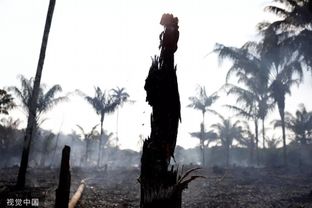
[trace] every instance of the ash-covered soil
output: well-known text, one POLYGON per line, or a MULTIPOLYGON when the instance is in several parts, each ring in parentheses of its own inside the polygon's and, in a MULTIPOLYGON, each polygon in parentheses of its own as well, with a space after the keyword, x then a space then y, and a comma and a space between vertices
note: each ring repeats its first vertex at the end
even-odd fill
MULTIPOLYGON (((225 208, 230 207, 239 208, 264 208, 268 207, 293 208, 305 208, 312 207, 312 169, 306 168, 299 169, 267 168, 243 168, 237 167, 228 169, 216 168, 202 169, 193 174, 206 177, 198 179, 190 184, 188 189, 183 192, 183 203, 182 207, 188 208, 207 207, 212 208, 216 207, 225 208)), ((139 173, 139 169, 133 168, 122 168, 114 170, 105 171, 91 168, 87 169, 73 168, 72 171, 71 197, 77 189, 82 179, 86 179, 86 187, 77 207, 84 208, 99 208, 97 207, 109 208, 113 207, 124 208, 139 207, 140 195, 140 186, 137 180, 139 173)), ((7 199, 28 198, 39 198, 39 207, 50 208, 54 207, 55 191, 57 186, 59 173, 57 169, 30 169, 27 178, 27 189, 20 191, 14 190, 13 186, 16 179, 18 168, 7 168, 0 170, 0 194, 1 202, 0 207, 7 207, 7 199)), ((183 169, 189 169, 189 167, 183 169)))

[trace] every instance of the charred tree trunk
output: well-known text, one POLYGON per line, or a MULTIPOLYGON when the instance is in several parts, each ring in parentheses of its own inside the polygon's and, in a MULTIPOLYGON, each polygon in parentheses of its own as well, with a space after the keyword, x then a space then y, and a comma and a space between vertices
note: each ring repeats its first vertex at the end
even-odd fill
POLYGON ((58 189, 57 187, 56 193, 55 208, 68 208, 69 201, 70 187, 71 179, 69 163, 70 159, 70 148, 69 146, 65 146, 63 149, 62 154, 61 166, 60 170, 59 181, 58 189))
POLYGON ((176 74, 176 69, 174 66, 174 54, 177 49, 177 44, 179 36, 178 25, 178 19, 169 14, 164 14, 160 22, 164 27, 164 31, 160 36, 160 47, 161 51, 159 59, 156 55, 152 62, 146 82, 144 87, 147 93, 147 102, 152 106, 151 125, 151 133, 149 138, 144 141, 141 162, 141 174, 139 180, 141 184, 141 197, 140 208, 169 207, 174 208, 181 207, 182 195, 182 188, 177 185, 177 171, 172 168, 169 171, 169 165, 171 157, 173 157, 178 130, 178 126, 180 118, 180 104, 177 79, 176 74))
POLYGON ((28 166, 29 152, 32 138, 36 123, 36 117, 37 103, 42 72, 43 67, 45 58, 45 54, 48 41, 48 38, 54 10, 55 4, 55 0, 50 0, 44 31, 41 47, 37 69, 35 78, 34 83, 33 90, 30 102, 28 120, 24 141, 22 156, 16 186, 19 188, 24 188, 25 184, 26 171, 28 166))

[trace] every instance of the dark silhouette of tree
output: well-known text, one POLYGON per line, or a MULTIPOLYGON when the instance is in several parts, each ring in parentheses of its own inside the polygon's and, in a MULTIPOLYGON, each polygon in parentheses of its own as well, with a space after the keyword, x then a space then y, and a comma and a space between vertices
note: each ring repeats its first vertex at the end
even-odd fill
POLYGON ((265 55, 269 56, 272 61, 271 66, 271 82, 269 87, 270 95, 274 100, 278 107, 279 114, 281 119, 282 134, 283 146, 283 155, 284 165, 287 165, 287 149, 286 143, 285 120, 285 108, 286 96, 287 94, 291 95, 291 87, 296 84, 298 87, 303 80, 303 70, 300 61, 276 56, 274 58, 271 51, 265 55))
POLYGON ((300 60, 305 62, 307 67, 306 68, 311 70, 312 58, 312 49, 310 46, 312 42, 312 31, 311 27, 312 15, 312 2, 308 0, 280 0, 278 5, 270 5, 265 8, 265 10, 276 15, 280 19, 273 22, 262 22, 258 24, 258 28, 264 36, 264 42, 266 47, 271 51, 272 46, 271 42, 273 37, 276 36, 273 40, 277 38, 280 46, 282 46, 286 55, 291 56, 295 53, 299 53, 303 56, 297 56, 300 60))
POLYGON ((117 100, 113 97, 110 95, 105 92, 107 91, 102 91, 100 87, 95 87, 95 94, 93 97, 85 95, 85 94, 79 91, 78 92, 79 94, 83 96, 88 103, 92 106, 96 113, 96 114, 100 116, 100 129, 101 127, 100 136, 100 141, 98 153, 98 159, 97 164, 100 168, 100 164, 102 155, 102 149, 105 144, 106 144, 107 140, 104 140, 103 135, 104 130, 103 129, 103 125, 104 119, 106 114, 113 113, 117 108, 121 100, 117 100))
POLYGON ((202 166, 204 166, 206 165, 205 154, 205 150, 208 146, 209 147, 210 142, 211 142, 215 141, 218 137, 216 133, 212 131, 206 131, 203 123, 201 123, 200 126, 200 131, 198 132, 194 132, 190 133, 191 136, 199 139, 200 141, 200 145, 199 145, 202 155, 202 166), (205 144, 206 140, 208 142, 205 144))
MULTIPOLYGON (((283 124, 285 107, 285 95, 290 93, 290 88, 295 84, 299 85, 302 81, 303 76, 302 65, 296 57, 289 58, 285 57, 282 48, 277 44, 278 38, 270 33, 270 48, 264 39, 257 43, 255 42, 248 42, 241 48, 236 48, 226 47, 222 45, 218 45, 214 51, 219 53, 219 59, 230 58, 234 62, 228 73, 227 78, 233 73, 236 73, 239 82, 243 82, 249 89, 257 95, 256 99, 258 111, 258 117, 262 119, 263 122, 270 108, 273 107, 270 98, 272 98, 278 107, 282 122, 283 124)), ((283 139, 283 150, 284 164, 287 164, 285 127, 282 127, 283 139)), ((263 132, 263 140, 265 140, 265 133, 263 132)), ((265 130, 263 123, 263 131, 265 130)))
MULTIPOLYGON (((288 112, 285 113, 285 127, 293 133, 292 139, 296 142, 305 145, 312 142, 312 111, 307 111, 304 105, 300 103, 299 108, 295 113, 295 116, 288 112)), ((274 124, 274 128, 281 127, 282 125, 281 120, 274 120, 273 123, 274 124)))
POLYGON ((242 128, 239 121, 237 121, 234 123, 232 123, 230 119, 225 119, 224 117, 220 116, 219 117, 221 118, 221 122, 211 125, 211 127, 215 129, 217 132, 219 139, 221 140, 221 144, 224 148, 226 157, 226 161, 225 162, 227 167, 229 166, 230 156, 230 149, 232 145, 234 139, 240 140, 243 136, 242 134, 243 132, 242 128))
POLYGON ((203 120, 202 122, 204 126, 205 124, 205 114, 206 112, 210 112, 215 114, 217 113, 213 110, 209 108, 219 97, 216 93, 214 93, 208 96, 206 92, 206 90, 204 86, 199 86, 199 92, 197 96, 188 97, 191 102, 187 107, 190 107, 195 109, 196 110, 200 110, 202 113, 203 120))
POLYGON ((14 104, 13 99, 11 95, 7 93, 7 91, 3 89, 0 89, 0 114, 8 114, 8 111, 13 108, 15 107, 15 102, 14 104))
POLYGON ((118 103, 117 110, 117 117, 116 128, 116 132, 117 144, 119 139, 119 137, 118 139, 119 127, 119 107, 122 107, 124 103, 128 102, 133 103, 134 101, 129 100, 130 95, 127 93, 125 88, 121 88, 117 87, 118 88, 112 89, 113 94, 112 95, 113 99, 118 103))
POLYGON ((296 84, 299 85, 302 79, 302 73, 300 78, 298 79, 293 79, 289 76, 293 76, 288 72, 287 68, 284 68, 284 70, 278 73, 276 78, 272 83, 270 89, 271 87, 271 94, 277 104, 279 112, 281 119, 282 134, 283 144, 283 151, 284 165, 287 165, 287 154, 286 143, 285 122, 285 98, 286 94, 291 94, 290 88, 291 90, 292 85, 296 84))
POLYGON ((174 154, 178 130, 178 126, 180 118, 180 103, 176 71, 176 67, 174 67, 174 54, 177 49, 177 44, 179 36, 178 25, 178 19, 171 14, 163 14, 160 24, 164 26, 164 30, 160 36, 160 57, 155 56, 152 60, 152 64, 150 68, 148 76, 145 82, 145 89, 147 94, 146 101, 152 106, 151 125, 151 136, 144 141, 141 160, 141 174, 139 180, 141 187, 141 197, 140 208, 150 208, 169 207, 176 208, 181 207, 182 201, 182 190, 187 187, 187 184, 196 177, 194 176, 189 179, 185 179, 191 171, 187 172, 184 177, 179 177, 177 171, 173 167, 169 170, 170 159, 174 154))
POLYGON ((236 96, 236 101, 237 105, 227 105, 227 107, 235 111, 238 115, 254 121, 255 127, 256 154, 257 164, 259 164, 258 147, 259 138, 258 131, 258 120, 261 119, 262 123, 263 147, 265 147, 265 130, 264 126, 265 120, 269 112, 274 109, 274 105, 269 95, 269 76, 270 70, 263 62, 263 61, 259 55, 258 50, 260 44, 253 42, 246 42, 241 48, 229 47, 219 44, 216 45, 214 52, 217 53, 221 62, 226 58, 228 58, 233 61, 233 63, 226 76, 226 83, 225 88, 228 94, 232 94, 236 96), (230 78, 234 75, 236 76, 238 84, 241 84, 242 86, 233 85, 228 83, 230 78))
MULTIPOLYGON (((190 107, 196 110, 200 110, 202 114, 202 120, 203 118, 201 125, 201 132, 204 130, 205 126, 205 113, 208 112, 215 114, 216 114, 216 111, 212 110, 214 109, 208 108, 220 97, 215 93, 214 93, 208 96, 206 92, 206 90, 204 86, 199 86, 198 91, 199 89, 198 95, 196 96, 189 97, 189 100, 192 102, 186 107, 190 107)), ((206 140, 204 137, 200 139, 200 147, 202 154, 202 165, 205 166, 205 158, 204 153, 205 155, 204 145, 204 141, 206 140)), ((204 136, 204 133, 200 133, 199 136, 204 136)), ((196 133, 193 133, 193 135, 196 135, 196 133)))
POLYGON ((268 144, 268 148, 272 149, 276 149, 278 145, 279 145, 281 141, 280 142, 280 138, 276 137, 278 138, 275 137, 271 137, 273 138, 267 138, 268 144))
POLYGON ((6 158, 7 160, 6 154, 12 152, 10 153, 15 152, 18 148, 16 147, 20 147, 19 132, 18 128, 21 122, 19 119, 13 119, 10 115, 8 118, 4 117, 0 119, 0 154, 3 156, 0 158, 6 158))
POLYGON ((288 0, 279 1, 285 7, 273 6, 269 6, 265 9, 282 17, 282 19, 272 23, 264 22, 258 24, 258 29, 263 36, 262 45, 260 51, 261 55, 275 74, 270 86, 271 94, 277 104, 281 119, 283 146, 283 150, 284 164, 287 165, 286 133, 285 132, 285 95, 291 93, 290 88, 295 84, 299 85, 303 79, 303 72, 302 65, 304 60, 308 66, 311 64, 311 49, 308 45, 312 43, 311 24, 312 11, 311 2, 309 1, 302 1, 296 0, 292 1, 288 0), (297 78, 294 78, 294 74, 297 74, 297 78), (301 58, 303 54, 304 59, 301 58))
MULTIPOLYGON (((61 86, 57 84, 46 90, 46 86, 45 84, 41 84, 39 88, 37 104, 37 108, 35 118, 35 131, 45 120, 46 119, 41 116, 46 113, 56 106, 56 105, 60 103, 68 100, 68 96, 67 95, 63 96, 57 96, 58 93, 62 92, 62 90, 61 86)), ((22 75, 20 75, 19 78, 21 83, 21 87, 20 88, 16 87, 9 87, 9 90, 12 91, 21 102, 21 105, 26 112, 28 117, 29 116, 30 108, 31 94, 33 90, 33 80, 32 78, 28 79, 26 78, 22 75)))
POLYGON ((18 175, 17 182, 16 186, 19 188, 23 188, 25 186, 25 182, 26 172, 28 164, 29 151, 34 128, 35 128, 36 118, 37 102, 39 93, 42 71, 44 63, 45 55, 50 29, 51 24, 55 5, 55 0, 50 0, 46 20, 43 36, 40 52, 38 64, 35 78, 33 87, 33 91, 31 94, 31 99, 29 105, 29 113, 27 125, 24 142, 24 146, 18 175))
POLYGON ((237 139, 236 140, 239 144, 240 145, 249 149, 249 164, 253 164, 253 160, 254 154, 253 155, 254 147, 255 136, 252 132, 248 123, 249 122, 244 121, 242 122, 243 126, 242 133, 242 137, 235 138, 237 139))
POLYGON ((256 162, 259 166, 259 154, 258 147, 259 139, 258 122, 259 118, 257 104, 254 99, 255 95, 254 93, 250 91, 240 87, 232 85, 230 86, 228 83, 227 87, 231 86, 227 94, 233 94, 237 96, 236 101, 236 105, 230 105, 228 104, 224 106, 235 112, 235 116, 238 116, 244 118, 248 120, 252 120, 254 124, 255 129, 254 130, 254 137, 249 137, 250 141, 250 145, 244 145, 251 148, 250 157, 250 164, 254 164, 254 152, 255 150, 256 158, 256 162))
POLYGON ((89 156, 90 148, 92 140, 96 140, 97 139, 99 135, 98 131, 96 131, 98 124, 94 126, 93 126, 90 132, 86 132, 83 127, 79 126, 81 125, 76 125, 80 131, 83 137, 85 144, 86 142, 86 146, 85 151, 86 149, 85 156, 85 165, 91 164, 90 163, 89 156))

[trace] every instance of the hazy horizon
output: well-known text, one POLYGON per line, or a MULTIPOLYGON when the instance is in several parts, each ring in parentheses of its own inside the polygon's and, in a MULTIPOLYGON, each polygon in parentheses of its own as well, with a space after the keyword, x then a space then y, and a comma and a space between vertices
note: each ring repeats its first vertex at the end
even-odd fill
MULTIPOLYGON (((226 0, 210 3, 203 0, 192 1, 166 0, 140 1, 113 0, 107 1, 95 0, 91 1, 81 0, 56 1, 41 83, 45 83, 49 87, 55 84, 60 84, 63 89, 63 94, 79 89, 90 96, 94 96, 94 87, 98 86, 103 90, 117 87, 125 87, 131 99, 137 101, 133 104, 125 104, 119 111, 119 142, 122 149, 128 148, 136 150, 140 149, 139 144, 140 134, 145 138, 150 134, 149 124, 151 108, 145 101, 144 83, 151 63, 151 57, 158 54, 159 36, 163 28, 159 23, 162 13, 172 13, 179 18, 180 36, 175 60, 178 68, 177 72, 182 110, 182 122, 179 128, 177 144, 185 148, 189 148, 198 145, 198 139, 190 137, 189 132, 199 131, 199 127, 201 120, 201 112, 186 107, 189 103, 188 97, 195 96, 197 85, 205 85, 208 94, 215 92, 225 83, 225 75, 230 65, 228 61, 219 67, 217 55, 210 53, 217 42, 225 45, 239 47, 247 41, 257 39, 256 24, 262 21, 272 19, 272 15, 263 11, 264 7, 272 1, 249 1, 245 0, 233 1, 226 0)), ((2 46, 0 50, 2 77, 0 88, 11 86, 21 86, 16 76, 21 74, 28 78, 35 76, 46 13, 49 1, 35 0, 28 1, 16 0, 2 0, 0 4, 0 45, 2 46)), ((71 133, 72 129, 77 131, 76 124, 83 126, 87 131, 101 120, 85 100, 77 96, 72 96, 69 102, 59 104, 44 117, 49 118, 41 127, 56 132, 71 133)), ((307 96, 312 87, 312 81, 309 73, 300 88, 293 88, 292 97, 286 96, 286 111, 294 113, 300 103, 304 103, 308 110, 312 110, 312 100, 307 96)), ((211 107, 226 117, 234 115, 221 105, 234 102, 234 98, 228 98, 225 93, 221 93, 221 98, 211 107)), ((109 132, 116 133, 116 113, 105 116, 104 129, 109 132)), ((26 126, 25 116, 20 108, 9 113, 14 118, 19 118, 23 120, 21 128, 26 126)), ((217 117, 207 113, 206 118, 206 128, 218 121, 217 117)), ((276 110, 266 121, 266 125, 270 128, 270 120, 279 118, 276 110)), ((273 133, 279 135, 281 130, 277 129, 273 133)))

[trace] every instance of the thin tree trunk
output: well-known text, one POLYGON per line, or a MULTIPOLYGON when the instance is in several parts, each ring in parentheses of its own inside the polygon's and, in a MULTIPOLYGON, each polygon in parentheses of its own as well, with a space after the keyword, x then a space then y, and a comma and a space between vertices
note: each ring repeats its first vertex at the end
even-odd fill
POLYGON ((201 141, 200 148, 201 148, 202 156, 202 166, 205 167, 205 152, 204 141, 201 141))
POLYGON ((285 124, 284 111, 281 111, 280 113, 282 124, 282 130, 283 146, 283 160, 284 166, 287 166, 287 150, 286 139, 285 128, 285 124))
POLYGON ((25 185, 26 175, 26 171, 28 166, 29 152, 32 138, 36 121, 36 117, 37 103, 40 85, 43 66, 44 64, 46 48, 47 46, 49 33, 53 15, 55 4, 55 0, 50 0, 44 31, 41 47, 38 64, 35 78, 34 83, 32 94, 30 102, 28 120, 24 141, 23 151, 16 185, 19 188, 23 188, 25 185))
POLYGON ((89 151, 89 143, 90 141, 89 140, 90 138, 85 137, 86 145, 86 149, 85 156, 86 154, 85 161, 85 162, 86 167, 89 163, 88 161, 89 159, 89 153, 88 155, 89 151))
POLYGON ((203 126, 205 129, 205 111, 202 111, 203 122, 203 126))
POLYGON ((265 149, 265 119, 262 119, 262 129, 263 143, 263 149, 265 149))
POLYGON ((104 115, 102 115, 101 118, 100 124, 101 128, 100 137, 99 145, 98 156, 97 166, 100 167, 102 152, 102 143, 103 137, 102 139, 103 135, 103 131, 104 133, 103 129, 104 115))
POLYGON ((251 138, 251 141, 249 149, 250 149, 249 158, 249 165, 253 165, 254 163, 254 148, 255 144, 253 143, 255 143, 253 138, 251 138))
POLYGON ((259 156, 258 141, 259 143, 258 134, 258 121, 259 120, 255 119, 255 137, 256 143, 255 147, 256 153, 256 164, 259 165, 259 156))
POLYGON ((230 159, 230 147, 228 139, 226 142, 227 143, 225 147, 226 162, 226 167, 229 167, 230 161, 229 163, 230 159))
POLYGON ((116 140, 116 146, 118 146, 119 140, 118 134, 119 132, 118 133, 119 129, 119 107, 117 107, 117 117, 116 121, 117 119, 116 124, 116 138, 117 142, 116 140))
POLYGON ((202 138, 199 139, 201 139, 202 151, 202 166, 205 167, 205 153, 204 144, 204 140, 203 136, 204 138, 205 128, 205 111, 202 111, 203 121, 203 130, 201 130, 202 134, 201 135, 202 138))

